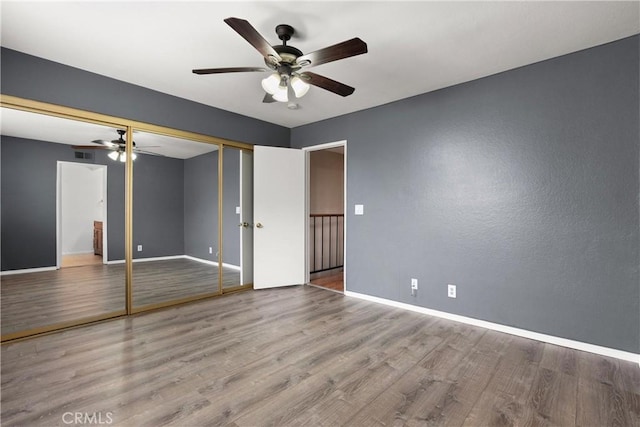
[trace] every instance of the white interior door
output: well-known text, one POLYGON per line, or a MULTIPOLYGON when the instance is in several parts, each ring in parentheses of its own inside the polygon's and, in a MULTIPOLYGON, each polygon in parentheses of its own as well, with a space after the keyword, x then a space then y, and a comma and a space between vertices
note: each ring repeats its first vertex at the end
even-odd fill
POLYGON ((250 151, 244 150, 240 150, 240 211, 241 233, 240 251, 241 255, 241 284, 246 285, 253 282, 253 234, 254 232, 253 223, 253 155, 250 151))
POLYGON ((295 149, 255 146, 254 154, 254 289, 260 289, 300 284, 304 284, 305 278, 305 156, 303 151, 295 149))

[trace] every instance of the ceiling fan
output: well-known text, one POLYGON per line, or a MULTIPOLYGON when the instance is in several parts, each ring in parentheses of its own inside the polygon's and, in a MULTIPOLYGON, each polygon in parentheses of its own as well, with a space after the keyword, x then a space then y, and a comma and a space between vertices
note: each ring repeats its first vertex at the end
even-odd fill
MULTIPOLYGON (((124 138, 126 131, 121 129, 115 129, 119 136, 119 138, 111 141, 101 140, 93 140, 92 143, 101 144, 96 146, 92 145, 76 145, 70 146, 74 149, 78 149, 82 150, 87 149, 109 150, 113 151, 107 155, 113 160, 119 160, 122 162, 126 162, 126 142, 124 138)), ((132 160, 136 159, 138 153, 156 155, 161 155, 159 154, 143 150, 137 147, 135 141, 133 141, 133 147, 132 160)), ((156 146, 145 146, 145 148, 158 147, 156 146)))
POLYGON ((359 38, 354 38, 310 53, 304 54, 298 49, 287 44, 294 33, 294 28, 289 25, 283 24, 276 26, 275 31, 283 45, 270 45, 247 20, 231 17, 224 20, 226 23, 263 55, 265 64, 269 68, 244 67, 195 69, 191 71, 198 75, 241 72, 257 72, 274 71, 270 76, 262 80, 262 86, 266 93, 263 102, 288 102, 290 95, 300 98, 306 94, 309 89, 309 85, 313 85, 344 97, 351 95, 355 88, 315 73, 307 71, 301 71, 303 67, 314 66, 362 54, 367 53, 367 44, 359 38))

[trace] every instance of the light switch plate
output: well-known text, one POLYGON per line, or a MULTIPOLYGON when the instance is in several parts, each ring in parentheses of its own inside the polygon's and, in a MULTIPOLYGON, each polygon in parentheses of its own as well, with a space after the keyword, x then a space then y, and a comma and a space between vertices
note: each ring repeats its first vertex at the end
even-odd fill
POLYGON ((364 205, 360 204, 356 204, 355 207, 355 215, 363 215, 364 213, 364 205))
POLYGON ((240 206, 237 206, 236 209, 236 214, 240 214, 240 206))

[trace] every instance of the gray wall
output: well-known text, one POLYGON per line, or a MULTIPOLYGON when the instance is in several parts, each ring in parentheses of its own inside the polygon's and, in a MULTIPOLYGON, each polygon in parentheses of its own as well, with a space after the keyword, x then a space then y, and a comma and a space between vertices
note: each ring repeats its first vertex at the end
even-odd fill
POLYGON ((224 188, 223 199, 223 262, 231 265, 240 266, 240 229, 238 225, 240 222, 240 215, 236 214, 236 207, 240 206, 240 150, 233 148, 225 148, 223 155, 223 184, 224 188))
MULTIPOLYGON (((218 151, 216 151, 184 160, 184 230, 185 254, 202 259, 217 261, 218 243, 218 151), (212 255, 207 251, 210 246, 214 249, 212 255)), ((224 150, 223 203, 223 262, 234 265, 240 266, 240 237, 238 225, 239 218, 234 209, 239 205, 239 150, 230 148, 224 150)))
POLYGON ((365 111, 293 129, 292 146, 298 147, 348 139, 347 274, 348 290, 589 343, 634 352, 640 352, 639 201, 639 37, 634 37, 365 111), (458 299, 446 298, 447 283, 457 284, 458 299), (417 297, 410 296, 411 277, 420 279, 417 297), (365 204, 365 216, 353 216, 353 204, 365 204))
POLYGON ((133 258, 144 258, 166 256, 181 255, 185 254, 184 237, 184 160, 159 156, 139 154, 134 163, 133 190, 133 258), (142 245, 143 251, 137 252, 137 245, 142 245))
MULTIPOLYGON (((1 153, 1 198, 2 220, 1 225, 2 271, 29 268, 50 267, 56 265, 56 185, 57 161, 103 164, 108 166, 107 204, 108 260, 124 260, 124 167, 122 163, 113 161, 106 156, 106 152, 95 150, 93 160, 75 159, 73 150, 68 145, 2 136, 0 147, 1 153)), ((183 160, 140 154, 134 165, 134 258, 142 258, 184 254, 183 160), (137 252, 136 245, 143 244, 143 252, 137 252)))
POLYGON ((215 151, 184 160, 184 230, 185 254, 198 258, 217 262, 218 241, 218 152, 215 151), (213 247, 213 253, 209 255, 208 248, 213 247))
MULTIPOLYGON (((282 146, 287 146, 290 138, 290 129, 204 105, 96 74, 43 59, 6 48, 1 48, 2 71, 0 79, 3 94, 16 96, 140 121, 214 136, 253 144, 282 146)), ((191 74, 186 70, 185 78, 191 74)))
POLYGON ((108 186, 107 200, 109 259, 122 259, 124 252, 124 171, 122 165, 108 159, 104 153, 96 150, 95 159, 90 161, 74 158, 74 151, 66 145, 5 136, 1 136, 0 150, 2 154, 0 175, 1 183, 0 203, 2 212, 1 233, 2 260, 1 271, 28 268, 50 267, 56 265, 56 185, 57 161, 103 164, 108 165, 108 186))

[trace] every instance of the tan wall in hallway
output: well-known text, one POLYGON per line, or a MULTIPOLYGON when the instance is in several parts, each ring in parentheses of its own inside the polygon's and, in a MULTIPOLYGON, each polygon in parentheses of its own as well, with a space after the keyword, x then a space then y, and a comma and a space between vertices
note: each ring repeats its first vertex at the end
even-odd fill
POLYGON ((344 154, 326 150, 314 151, 310 153, 310 214, 344 213, 344 154))

